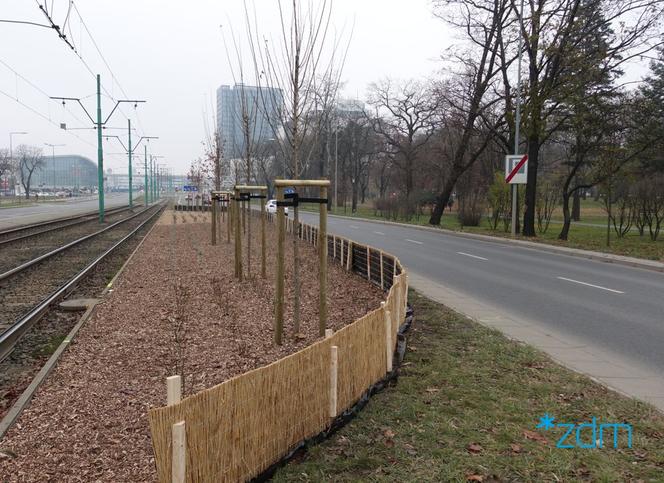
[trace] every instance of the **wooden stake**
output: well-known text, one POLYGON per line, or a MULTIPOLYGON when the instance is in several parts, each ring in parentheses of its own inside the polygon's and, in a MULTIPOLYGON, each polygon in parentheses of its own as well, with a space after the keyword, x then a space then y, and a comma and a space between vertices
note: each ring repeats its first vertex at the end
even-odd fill
MULTIPOLYGON (((275 319, 274 336, 275 344, 282 345, 283 320, 284 316, 284 259, 285 231, 285 221, 284 206, 277 206, 277 229, 278 233, 277 248, 276 292, 275 309, 275 319)), ((283 188, 277 186, 277 201, 284 201, 284 196, 283 188)))
POLYGON ((333 235, 333 260, 336 260, 336 237, 337 236, 333 235))
POLYGON ((367 245, 367 277, 370 282, 371 280, 371 274, 370 259, 371 261, 370 253, 370 249, 367 245))
POLYGON ((344 240, 342 237, 340 240, 340 264, 343 268, 344 264, 344 240))
POLYGON ((384 322, 386 334, 386 362, 387 360, 386 368, 386 372, 389 373, 392 371, 393 354, 392 337, 392 323, 390 311, 387 308, 385 302, 381 302, 381 306, 384 312, 384 322))
POLYGON ((229 245, 231 240, 232 224, 232 216, 231 205, 230 194, 227 194, 226 199, 226 207, 227 215, 226 219, 227 225, 227 243, 229 243, 229 245))
POLYGON ((329 416, 332 418, 336 417, 337 413, 337 397, 338 375, 338 346, 331 346, 331 354, 330 377, 330 401, 329 416))
MULTIPOLYGON (((266 219, 265 204, 262 199, 260 199, 261 205, 261 242, 262 246, 261 251, 261 270, 262 278, 266 279, 266 219)), ((261 194, 267 195, 267 189, 263 189, 265 190, 261 190, 261 194)))
POLYGON ((180 421, 172 426, 172 483, 184 483, 186 480, 186 434, 185 421, 180 421))
POLYGON ((243 277, 242 258, 242 235, 241 218, 242 214, 240 213, 241 209, 241 203, 239 200, 239 190, 235 189, 234 194, 235 199, 233 203, 234 207, 234 214, 235 224, 234 228, 235 242, 235 276, 241 282, 243 277))
POLYGON ((384 290, 384 273, 383 256, 383 252, 381 249, 380 254, 380 279, 381 289, 384 290))
POLYGON ((350 271, 352 265, 352 261, 351 261, 353 253, 353 242, 349 240, 348 243, 347 263, 346 270, 350 271))
POLYGON ((325 334, 325 338, 327 338, 332 337, 334 333, 333 329, 326 329, 325 334))
POLYGON ((211 243, 214 247, 217 243, 217 210, 216 199, 213 197, 211 197, 212 210, 211 223, 211 243))
POLYGON ((175 375, 167 377, 167 406, 179 403, 181 400, 181 375, 175 375))
MULTIPOLYGON (((319 254, 319 335, 323 336, 325 332, 327 320, 327 264, 328 253, 327 238, 327 203, 321 203, 319 210, 319 232, 318 230, 319 240, 318 246, 319 254)), ((319 197, 323 199, 327 199, 327 187, 321 187, 319 193, 319 197)))

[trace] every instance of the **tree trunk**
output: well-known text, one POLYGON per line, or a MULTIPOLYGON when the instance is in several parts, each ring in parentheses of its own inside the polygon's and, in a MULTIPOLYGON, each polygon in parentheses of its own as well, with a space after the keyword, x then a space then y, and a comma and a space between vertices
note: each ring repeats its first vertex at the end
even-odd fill
POLYGON ((572 212, 571 218, 572 216, 572 220, 577 222, 580 221, 580 197, 579 190, 575 190, 573 197, 572 212))
POLYGON ((570 214, 569 201, 571 194, 567 190, 567 186, 563 191, 563 226, 561 231, 557 239, 568 241, 568 237, 572 219, 570 214))
POLYGON ((352 184, 352 197, 351 210, 353 214, 357 211, 358 197, 358 193, 357 182, 352 184))
POLYGON ((539 134, 529 136, 528 142, 528 169, 526 190, 525 199, 525 205, 523 229, 522 235, 529 237, 536 237, 535 222, 535 213, 537 182, 537 177, 539 150, 540 145, 539 140, 539 134))
POLYGON ((447 207, 453 190, 456 183, 456 178, 449 177, 445 183, 441 192, 436 198, 436 202, 429 221, 429 224, 434 225, 440 225, 442 217, 445 207, 447 207))

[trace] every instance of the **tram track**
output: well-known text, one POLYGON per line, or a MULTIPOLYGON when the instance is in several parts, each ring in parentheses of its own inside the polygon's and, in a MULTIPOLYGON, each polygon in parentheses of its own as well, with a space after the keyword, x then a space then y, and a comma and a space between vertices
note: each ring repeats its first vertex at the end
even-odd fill
POLYGON ((0 304, 3 308, 0 318, 0 361, 4 360, 12 351, 17 341, 55 304, 63 299, 77 287, 95 268, 102 261, 125 243, 142 228, 157 217, 165 206, 162 204, 150 207, 101 229, 70 242, 0 274, 0 304))

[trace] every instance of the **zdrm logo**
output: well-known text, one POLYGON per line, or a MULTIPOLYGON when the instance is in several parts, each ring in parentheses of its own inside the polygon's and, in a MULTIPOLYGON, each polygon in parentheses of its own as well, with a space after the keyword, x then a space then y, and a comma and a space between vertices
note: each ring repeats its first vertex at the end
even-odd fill
POLYGON ((606 423, 598 425, 595 416, 590 423, 575 424, 573 423, 558 423, 554 424, 555 418, 547 413, 539 419, 540 423, 535 427, 547 431, 556 428, 566 428, 566 431, 558 441, 556 445, 557 448, 573 448, 577 447, 582 449, 603 448, 605 432, 610 439, 612 431, 613 447, 618 448, 619 433, 623 430, 627 435, 627 447, 632 448, 632 428, 631 424, 621 423, 606 423), (572 435, 575 429, 575 445, 572 439, 572 435), (583 442, 584 437, 591 442, 583 442))

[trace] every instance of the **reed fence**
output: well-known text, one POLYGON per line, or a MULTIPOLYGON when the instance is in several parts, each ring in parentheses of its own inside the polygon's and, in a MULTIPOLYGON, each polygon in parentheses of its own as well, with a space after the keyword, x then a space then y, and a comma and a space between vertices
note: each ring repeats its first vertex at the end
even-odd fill
MULTIPOLYGON (((372 385, 381 380, 391 371, 399 327, 405 318, 408 287, 407 274, 397 258, 381 250, 338 236, 328 235, 328 254, 333 262, 383 288, 387 296, 380 307, 334 333, 304 349, 268 365, 243 374, 180 401, 179 396, 169 397, 169 405, 148 411, 158 479, 162 482, 207 482, 246 481, 259 475, 290 452, 296 445, 324 431, 336 417, 355 404, 372 385)), ((315 246, 318 238, 318 227, 301 223, 297 236, 315 246)), ((288 219, 287 230, 293 235, 293 219, 288 219)))

